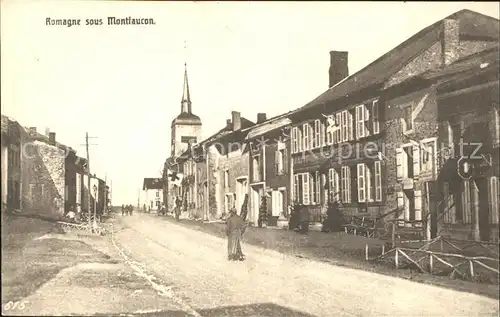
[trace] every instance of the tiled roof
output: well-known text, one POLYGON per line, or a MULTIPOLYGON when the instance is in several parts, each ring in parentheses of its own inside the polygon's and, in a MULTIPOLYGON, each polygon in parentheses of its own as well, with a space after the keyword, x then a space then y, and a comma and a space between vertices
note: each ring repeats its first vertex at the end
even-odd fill
MULTIPOLYGON (((323 105, 353 94, 367 88, 376 86, 383 83, 395 73, 415 57, 423 52, 440 39, 442 30, 441 26, 444 19, 443 19, 425 28, 359 71, 340 82, 304 106, 294 111, 294 113, 300 112, 304 110, 323 105)), ((468 10, 461 10, 449 16, 445 19, 456 19, 460 21, 460 37, 476 37, 487 38, 493 40, 499 38, 499 20, 468 10)))
POLYGON ((160 178, 144 178, 143 186, 143 190, 154 189, 163 189, 163 180, 160 178))

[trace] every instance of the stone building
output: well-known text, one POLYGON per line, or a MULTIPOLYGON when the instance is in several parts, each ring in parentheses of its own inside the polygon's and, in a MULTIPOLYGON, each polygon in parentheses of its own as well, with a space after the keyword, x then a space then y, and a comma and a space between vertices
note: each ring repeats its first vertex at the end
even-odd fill
MULTIPOLYGON (((483 62, 498 63, 498 42, 499 20, 466 10, 454 14, 424 30, 420 53, 400 71, 395 74, 385 85, 385 99, 387 114, 385 125, 387 150, 385 154, 387 158, 386 166, 388 190, 394 194, 386 196, 388 209, 395 208, 401 211, 397 215, 400 230, 420 236, 434 237, 438 234, 444 234, 446 228, 454 227, 453 233, 457 233, 461 225, 466 233, 460 238, 479 239, 472 234, 471 226, 474 222, 471 216, 471 208, 465 208, 458 213, 461 224, 457 224, 445 214, 451 215, 442 199, 448 200, 447 194, 443 196, 443 185, 442 178, 450 172, 457 177, 457 152, 450 154, 450 144, 461 142, 459 137, 492 144, 488 129, 481 131, 478 127, 494 127, 495 117, 495 102, 498 108, 498 98, 493 98, 495 91, 491 83, 488 90, 476 82, 486 73, 491 74, 494 65, 483 71, 480 66, 483 62), (469 93, 463 91, 451 94, 445 93, 446 89, 450 91, 464 87, 483 95, 475 100, 483 103, 473 102, 469 93), (454 141, 449 135, 454 133, 448 131, 456 131, 454 141), (460 83, 454 88, 452 84, 456 79, 460 83), (466 106, 466 99, 472 102, 466 106), (480 116, 484 111, 487 116, 480 116)), ((492 184, 496 180, 493 176, 490 180, 483 178, 484 188, 480 192, 486 202, 481 210, 487 215, 492 208, 488 208, 488 193, 493 193, 485 183, 492 184)), ((461 186, 464 197, 470 196, 468 184, 466 180, 461 186)), ((462 183, 458 178, 453 183, 458 184, 462 183)), ((485 227, 488 227, 488 215, 486 219, 485 227)), ((450 210, 457 207, 449 205, 450 210)), ((498 96, 498 82, 496 92, 498 96)))
MULTIPOLYGON (((407 96, 401 93, 406 80, 427 71, 440 68, 460 58, 491 47, 495 42, 494 37, 495 29, 498 42, 498 20, 467 10, 463 10, 435 23, 419 32, 356 73, 347 77, 347 52, 332 52, 329 83, 331 87, 324 93, 303 107, 293 111, 288 117, 292 120, 291 143, 294 178, 295 200, 309 207, 312 221, 322 221, 322 206, 327 201, 326 188, 334 199, 340 200, 344 214, 380 218, 401 217, 399 211, 404 207, 397 204, 404 200, 409 201, 403 206, 412 206, 413 211, 403 210, 403 217, 421 218, 421 189, 413 186, 413 196, 406 199, 400 193, 413 184, 408 175, 399 186, 397 171, 396 152, 406 157, 419 156, 412 150, 404 148, 405 156, 400 147, 414 131, 424 131, 417 136, 418 140, 435 137, 437 124, 425 119, 433 114, 424 112, 420 121, 423 129, 413 129, 404 122, 406 117, 414 118, 424 108, 432 109, 432 92, 422 91, 412 91, 413 95, 407 96), (401 94, 412 102, 393 101, 401 94), (413 108, 399 107, 402 104, 414 104, 413 108), (401 109, 395 111, 394 103, 401 109)), ((412 161, 416 169, 419 163, 412 161)), ((419 87, 412 83, 411 88, 419 87)))
POLYGON ((259 113, 256 125, 250 128, 245 141, 249 146, 250 153, 249 157, 250 161, 249 166, 249 182, 250 186, 248 199, 249 215, 248 219, 257 225, 259 212, 263 196, 266 197, 267 205, 268 220, 267 225, 278 225, 278 221, 281 222, 286 221, 288 217, 288 207, 292 201, 291 192, 291 180, 290 147, 289 128, 291 121, 284 115, 282 115, 266 120, 266 114, 259 113))
POLYGON ((184 174, 181 189, 184 209, 192 217, 207 219, 218 219, 229 212, 233 208, 240 212, 248 191, 248 164, 249 160, 248 151, 244 142, 247 131, 254 123, 242 117, 239 112, 233 111, 231 119, 226 120, 226 126, 210 137, 184 152, 177 160, 180 170, 184 174))
POLYGON ((6 116, 2 115, 1 118, 1 163, 2 169, 1 173, 2 177, 2 182, 1 186, 2 190, 2 211, 4 210, 4 206, 6 206, 11 210, 21 209, 21 168, 22 146, 23 130, 19 123, 10 119, 6 116))

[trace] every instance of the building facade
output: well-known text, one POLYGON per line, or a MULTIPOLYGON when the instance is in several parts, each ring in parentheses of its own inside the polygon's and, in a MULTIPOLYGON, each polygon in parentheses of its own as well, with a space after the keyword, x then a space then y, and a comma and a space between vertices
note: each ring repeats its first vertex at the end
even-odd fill
POLYGON ((144 178, 143 187, 142 189, 144 193, 143 194, 144 199, 143 206, 138 207, 142 208, 146 207, 144 211, 149 212, 153 211, 156 212, 160 209, 162 205, 164 200, 163 195, 163 179, 159 178, 144 178))
POLYGON ((267 210, 267 226, 273 226, 278 225, 278 222, 286 221, 289 212, 288 207, 292 201, 291 188, 290 139, 289 136, 289 129, 291 121, 283 115, 267 120, 265 114, 259 113, 256 126, 250 128, 246 140, 249 147, 249 180, 250 184, 248 198, 249 220, 255 224, 257 224, 263 197, 266 199, 267 210))

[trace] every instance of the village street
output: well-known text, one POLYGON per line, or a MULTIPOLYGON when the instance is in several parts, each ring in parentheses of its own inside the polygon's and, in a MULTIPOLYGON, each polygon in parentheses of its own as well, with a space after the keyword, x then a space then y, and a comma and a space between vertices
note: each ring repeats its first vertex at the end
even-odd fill
POLYGON ((401 279, 326 264, 288 256, 272 251, 248 245, 243 246, 247 258, 246 262, 227 262, 226 257, 226 240, 158 219, 157 215, 140 213, 124 217, 116 216, 114 242, 117 247, 123 250, 125 258, 133 260, 137 269, 147 273, 156 286, 168 289, 171 297, 193 315, 208 316, 253 316, 257 315, 292 316, 494 316, 498 314, 498 301, 479 296, 416 283, 401 279))

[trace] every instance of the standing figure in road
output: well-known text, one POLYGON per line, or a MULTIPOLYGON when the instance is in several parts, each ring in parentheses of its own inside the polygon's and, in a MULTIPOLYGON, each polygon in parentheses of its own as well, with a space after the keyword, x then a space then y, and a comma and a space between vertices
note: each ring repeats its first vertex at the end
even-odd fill
POLYGON ((308 208, 302 207, 300 211, 300 233, 304 234, 308 234, 309 228, 309 212, 308 208))
POLYGON ((178 222, 179 220, 179 219, 181 211, 181 203, 182 203, 180 198, 178 196, 175 201, 175 208, 174 210, 175 214, 175 218, 178 222))
POLYGON ((133 206, 131 205, 129 205, 129 214, 132 215, 133 211, 133 206))
POLYGON ((242 218, 236 214, 234 209, 230 211, 229 216, 226 221, 226 234, 228 238, 228 260, 231 261, 236 261, 234 260, 242 261, 244 260, 244 256, 241 250, 241 241, 242 235, 244 231, 245 224, 242 218))
POLYGON ((125 206, 126 205, 122 204, 122 209, 121 207, 122 215, 123 217, 125 214, 125 206))

